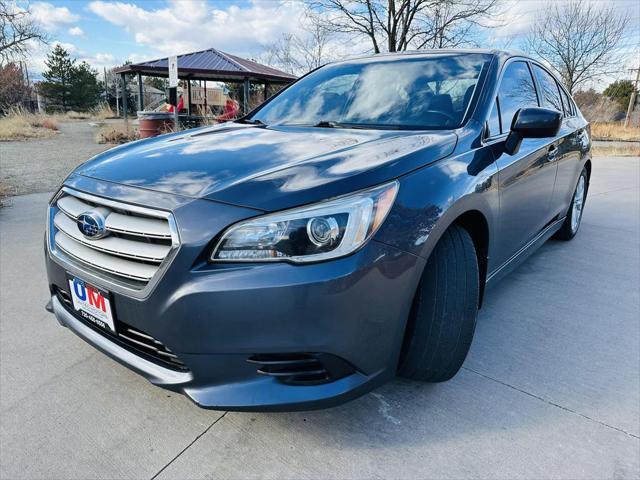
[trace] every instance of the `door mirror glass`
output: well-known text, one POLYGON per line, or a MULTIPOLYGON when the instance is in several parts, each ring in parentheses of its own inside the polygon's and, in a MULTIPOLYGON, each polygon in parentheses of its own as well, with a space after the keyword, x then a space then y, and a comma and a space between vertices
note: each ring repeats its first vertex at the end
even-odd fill
POLYGON ((534 107, 520 109, 514 116, 510 134, 507 138, 505 145, 505 152, 512 155, 518 152, 523 138, 544 138, 556 136, 561 127, 562 119, 562 114, 557 111, 543 108, 534 107))

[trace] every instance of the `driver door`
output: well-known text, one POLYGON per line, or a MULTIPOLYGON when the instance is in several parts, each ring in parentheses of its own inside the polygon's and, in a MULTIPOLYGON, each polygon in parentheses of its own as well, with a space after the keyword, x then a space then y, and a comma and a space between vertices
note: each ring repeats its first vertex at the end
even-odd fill
POLYGON ((551 202, 553 194, 557 168, 553 153, 557 148, 554 138, 524 139, 517 154, 511 155, 504 152, 504 142, 509 132, 514 115, 521 108, 539 106, 538 94, 528 62, 519 60, 508 63, 504 69, 496 100, 489 122, 490 135, 499 132, 495 137, 489 139, 498 169, 500 200, 500 213, 496 246, 495 265, 500 266, 512 257, 546 227, 551 218, 551 202))

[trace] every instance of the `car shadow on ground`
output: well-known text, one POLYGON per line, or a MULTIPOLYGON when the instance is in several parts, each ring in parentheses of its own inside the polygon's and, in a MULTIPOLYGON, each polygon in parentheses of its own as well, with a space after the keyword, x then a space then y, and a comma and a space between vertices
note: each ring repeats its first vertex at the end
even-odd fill
MULTIPOLYGON (((532 398, 528 398, 532 408, 526 415, 514 415, 511 409, 514 402, 520 401, 523 394, 513 389, 506 388, 499 382, 491 380, 467 366, 470 362, 470 357, 458 374, 451 381, 434 384, 408 380, 398 377, 370 393, 343 405, 329 409, 303 412, 257 414, 253 413, 233 413, 246 418, 262 417, 264 421, 277 424, 284 431, 292 431, 300 435, 323 438, 332 442, 349 442, 350 447, 385 448, 391 443, 400 444, 421 444, 427 442, 445 442, 451 438, 494 430, 526 428, 527 424, 544 421, 545 409, 532 398)), ((502 295, 504 288, 499 284, 487 292, 486 303, 490 305, 502 295)), ((481 310, 478 321, 478 329, 482 329, 484 323, 495 321, 491 316, 485 316, 481 310)), ((475 342, 483 342, 482 336, 476 336, 475 342)))
MULTIPOLYGON (((633 351, 636 346, 633 339, 625 339, 623 325, 632 321, 633 314, 622 311, 615 328, 607 328, 606 322, 585 322, 585 318, 603 318, 609 309, 617 285, 611 284, 607 292, 593 278, 575 279, 575 265, 593 261, 590 243, 600 240, 596 229, 585 225, 582 236, 569 243, 551 239, 514 271, 487 291, 484 305, 479 315, 474 343, 462 369, 451 381, 437 384, 429 384, 397 378, 363 397, 341 406, 326 410, 285 414, 268 414, 269 422, 277 424, 285 431, 299 429, 299 434, 310 433, 335 442, 343 441, 369 448, 384 448, 390 443, 417 444, 428 442, 443 442, 462 436, 502 431, 519 432, 550 428, 556 422, 572 424, 592 420, 590 428, 600 424, 634 437, 638 435, 633 415, 638 380, 631 365, 621 365, 615 345, 596 350, 604 331, 619 330, 621 337, 615 339, 621 351, 633 351), (594 296, 589 305, 570 299, 594 296), (602 381, 608 375, 609 388, 603 388, 602 381), (617 375, 610 375, 617 364, 621 367, 617 375), (596 290, 602 294, 602 299, 595 296, 596 290)), ((610 267, 604 260, 601 267, 603 276, 610 267)))

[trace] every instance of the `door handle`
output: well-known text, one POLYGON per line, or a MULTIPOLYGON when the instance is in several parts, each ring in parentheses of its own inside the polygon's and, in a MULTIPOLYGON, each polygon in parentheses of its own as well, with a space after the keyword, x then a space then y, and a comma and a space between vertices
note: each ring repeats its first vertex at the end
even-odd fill
POLYGON ((548 155, 547 153, 548 161, 551 162, 556 161, 558 157, 559 150, 555 145, 551 145, 548 150, 548 155))

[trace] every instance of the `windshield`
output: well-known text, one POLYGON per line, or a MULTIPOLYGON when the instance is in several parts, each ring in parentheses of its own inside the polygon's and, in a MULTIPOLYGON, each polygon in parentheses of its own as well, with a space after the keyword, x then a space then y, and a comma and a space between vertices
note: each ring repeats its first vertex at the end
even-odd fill
POLYGON ((307 125, 334 127, 447 129, 459 127, 462 122, 481 73, 489 64, 492 56, 484 54, 442 55, 395 57, 349 62, 326 66, 308 75, 288 88, 252 115, 248 120, 266 124, 307 125))

